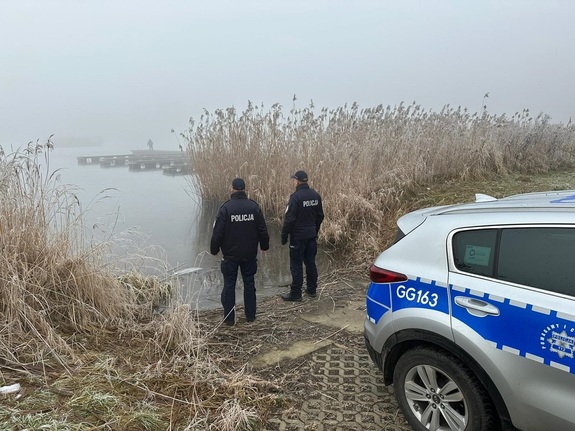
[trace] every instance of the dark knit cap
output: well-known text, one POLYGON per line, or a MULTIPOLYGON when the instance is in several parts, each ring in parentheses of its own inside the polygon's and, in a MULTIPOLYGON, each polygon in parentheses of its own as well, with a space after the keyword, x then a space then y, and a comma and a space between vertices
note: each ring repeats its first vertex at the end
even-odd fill
POLYGON ((235 178, 232 182, 232 188, 235 190, 244 190, 245 188, 245 183, 243 179, 239 178, 235 178))

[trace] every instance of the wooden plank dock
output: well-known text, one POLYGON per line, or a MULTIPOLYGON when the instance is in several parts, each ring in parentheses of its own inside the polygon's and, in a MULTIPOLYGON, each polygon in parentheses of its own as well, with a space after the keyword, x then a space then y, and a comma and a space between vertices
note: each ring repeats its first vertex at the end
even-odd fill
POLYGON ((191 170, 188 160, 188 153, 181 151, 153 150, 132 150, 130 154, 81 156, 77 157, 78 164, 83 165, 93 165, 98 164, 102 167, 107 168, 128 166, 129 170, 133 171, 152 170, 166 170, 165 173, 169 175, 176 175, 189 174, 191 170))

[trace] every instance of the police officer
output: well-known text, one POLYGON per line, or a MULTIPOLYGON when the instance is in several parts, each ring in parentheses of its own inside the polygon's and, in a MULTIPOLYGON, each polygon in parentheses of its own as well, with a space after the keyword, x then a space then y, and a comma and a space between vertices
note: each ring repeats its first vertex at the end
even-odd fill
POLYGON ((224 279, 224 284, 221 295, 221 300, 224 310, 224 322, 231 327, 235 322, 235 288, 239 266, 241 271, 244 287, 244 305, 247 322, 253 322, 256 317, 256 291, 254 277, 257 271, 257 254, 258 242, 262 251, 269 250, 269 237, 265 220, 262 212, 258 204, 246 196, 244 179, 236 178, 232 181, 232 191, 231 198, 220 207, 214 224, 210 247, 211 254, 216 255, 221 249, 223 256, 221 263, 221 269, 224 279))
POLYGON ((287 244, 289 235, 290 243, 290 269, 292 277, 290 292, 280 295, 284 301, 302 301, 303 274, 303 265, 305 262, 306 272, 306 292, 311 298, 316 296, 318 274, 315 259, 317 252, 317 238, 324 216, 321 197, 315 190, 309 187, 307 174, 303 171, 297 171, 291 178, 296 191, 290 196, 281 233, 281 245, 287 244))

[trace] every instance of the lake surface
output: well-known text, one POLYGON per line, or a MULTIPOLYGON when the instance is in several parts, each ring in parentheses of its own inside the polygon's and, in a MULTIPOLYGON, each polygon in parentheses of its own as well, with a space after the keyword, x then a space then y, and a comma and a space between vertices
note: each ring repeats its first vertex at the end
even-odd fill
MULTIPOLYGON (((125 167, 102 167, 98 164, 88 165, 79 165, 76 157, 121 154, 129 154, 130 150, 101 147, 55 148, 50 154, 50 172, 58 169, 61 184, 72 185, 83 209, 85 239, 97 243, 111 239, 113 244, 110 258, 121 271, 135 270, 169 280, 176 285, 183 299, 199 309, 220 307, 220 295, 222 284, 222 276, 219 269, 221 254, 213 256, 208 252, 214 219, 221 203, 203 203, 194 190, 192 176, 175 176, 163 174, 161 170, 141 171, 132 171, 125 167), (179 276, 171 276, 178 272, 187 274, 179 276)), ((258 272, 255 277, 258 297, 274 295, 287 290, 284 286, 290 283, 288 247, 280 244, 279 226, 267 224, 270 235, 270 250, 258 256, 258 272)), ((330 258, 319 248, 317 262, 320 273, 329 270, 330 258)), ((242 304, 242 282, 239 274, 236 295, 238 304, 242 304)))

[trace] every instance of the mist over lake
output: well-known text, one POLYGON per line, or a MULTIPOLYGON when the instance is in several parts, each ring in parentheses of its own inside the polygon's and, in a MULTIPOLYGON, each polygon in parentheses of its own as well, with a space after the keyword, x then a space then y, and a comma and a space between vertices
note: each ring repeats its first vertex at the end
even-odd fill
MULTIPOLYGON (((220 202, 202 202, 194 191, 193 178, 188 175, 164 175, 161 170, 132 171, 125 166, 103 168, 96 162, 86 165, 79 165, 77 157, 130 154, 130 150, 112 146, 74 147, 58 148, 56 142, 55 148, 49 155, 49 171, 57 171, 60 183, 72 186, 71 191, 77 196, 84 214, 84 231, 86 240, 96 243, 112 238, 114 244, 110 258, 122 271, 134 270, 163 278, 179 271, 187 274, 171 279, 177 285, 185 300, 204 308, 219 307, 222 278, 219 267, 222 255, 213 256, 208 252, 213 224, 220 202)), ((279 226, 267 222, 270 235, 270 250, 264 253, 260 251, 256 284, 258 297, 280 293, 290 281, 288 247, 279 243, 279 226)), ((328 257, 319 248, 318 263, 320 276, 328 264, 328 257)), ((238 290, 242 287, 241 276, 238 276, 238 290)), ((242 296, 240 289, 237 296, 240 304, 242 296)))

